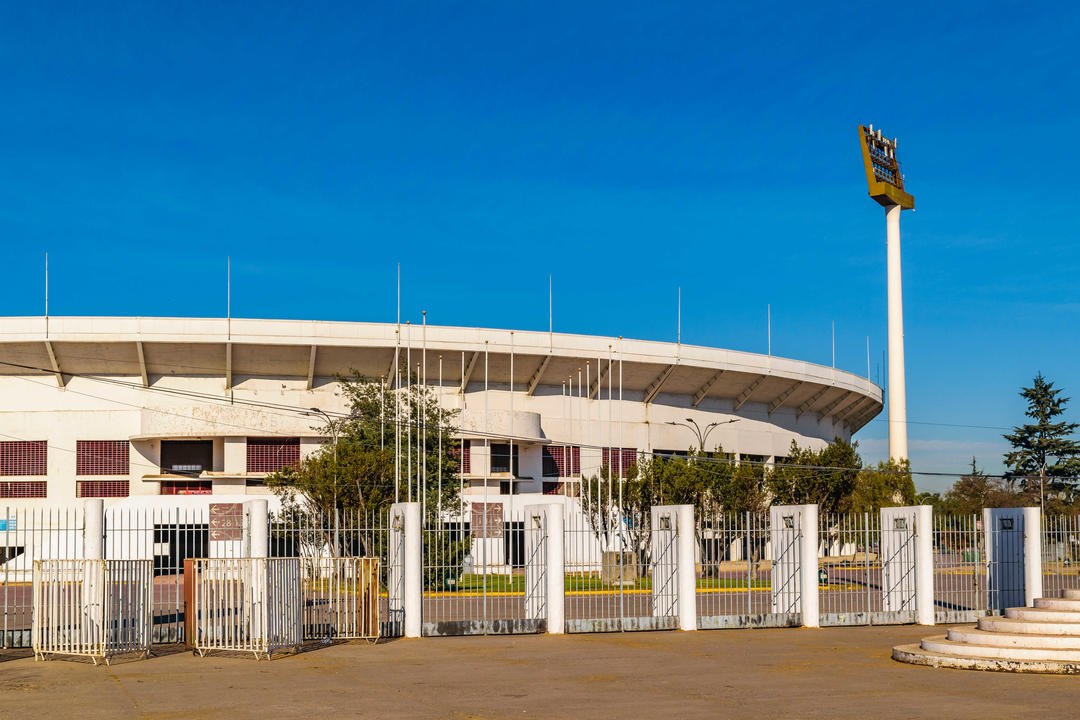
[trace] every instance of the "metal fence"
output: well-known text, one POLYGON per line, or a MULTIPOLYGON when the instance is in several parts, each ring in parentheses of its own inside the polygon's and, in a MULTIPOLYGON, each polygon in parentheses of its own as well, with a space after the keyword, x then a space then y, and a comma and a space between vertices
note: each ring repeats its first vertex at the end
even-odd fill
POLYGON ((890 620, 884 616, 882 546, 882 533, 880 513, 853 513, 847 514, 820 515, 819 520, 819 592, 820 624, 824 626, 883 624, 890 620))
MULTIPOLYGON (((209 520, 205 509, 189 508, 150 509, 144 508, 110 508, 106 513, 105 557, 111 559, 139 558, 151 560, 153 577, 152 632, 153 643, 180 643, 186 641, 184 617, 185 588, 184 559, 211 556, 209 520)), ((243 553, 243 539, 234 552, 243 553)), ((214 550, 223 551, 221 546, 214 550)))
POLYGON ((304 597, 305 637, 316 638, 321 631, 333 632, 336 639, 386 637, 398 637, 404 632, 400 614, 391 612, 388 592, 394 577, 400 583, 402 573, 396 571, 404 561, 400 547, 395 554, 390 545, 390 510, 375 512, 341 512, 335 517, 293 510, 285 510, 270 519, 270 556, 299 558, 301 565, 301 575, 305 583, 304 597), (336 631, 325 613, 351 613, 355 610, 375 613, 377 628, 363 628, 363 634, 352 635, 358 629, 345 624, 336 631), (368 572, 375 573, 371 608, 360 608, 355 592, 367 587, 362 583, 368 572), (337 563, 340 573, 331 581, 317 580, 325 576, 329 561, 337 563), (365 560, 370 564, 350 566, 349 561, 365 560))
POLYGON ((567 506, 564 518, 565 619, 567 632, 595 632, 673 629, 677 626, 677 609, 675 580, 677 525, 665 529, 651 527, 651 520, 635 522, 613 513, 610 517, 601 513, 582 514, 576 507, 567 506))
POLYGON ((948 515, 935 515, 933 533, 933 574, 935 613, 935 621, 939 623, 951 623, 972 622, 986 613, 987 601, 985 557, 981 519, 974 515, 952 516, 948 515))
MULTIPOLYGON (((532 527, 524 506, 508 513, 501 504, 498 514, 483 511, 458 523, 429 519, 422 531, 422 631, 427 635, 539 632, 545 630, 547 529, 532 527)), ((390 511, 321 516, 292 510, 270 518, 270 556, 295 559, 301 640, 390 637, 402 635, 404 546, 390 526, 390 511)), ((676 628, 678 612, 676 538, 686 530, 650 517, 634 519, 612 510, 607 516, 569 503, 564 509, 564 609, 568 633, 676 628)), ((801 573, 798 558, 803 529, 757 514, 721 513, 695 520, 697 625, 701 629, 800 625, 801 573)), ((818 593, 821 625, 883 624, 915 621, 913 525, 876 513, 820 516, 818 528, 818 593)), ((934 616, 938 623, 967 622, 1023 603, 1023 518, 1020 510, 1003 509, 983 517, 934 515, 932 532, 934 616)), ((111 508, 105 518, 105 560, 139 560, 150 567, 149 613, 151 643, 185 642, 185 559, 217 554, 246 555, 250 550, 249 518, 232 541, 212 543, 206 508, 111 508)), ((0 509, 0 640, 3 647, 32 647, 37 594, 33 585, 35 560, 82 560, 85 525, 83 509, 0 509)), ((1080 516, 1052 516, 1042 520, 1044 595, 1053 597, 1080 586, 1080 516)), ((204 601, 235 603, 202 618, 225 624, 203 637, 204 649, 217 649, 218 638, 242 637, 241 587, 254 592, 238 575, 232 585, 224 581, 204 601)), ((70 590, 51 596, 70 612, 76 599, 70 590)), ((290 572, 280 571, 273 582, 292 582, 290 572)))
POLYGON ((542 621, 528 610, 526 600, 527 590, 526 565, 538 563, 536 555, 544 546, 533 547, 533 557, 527 556, 525 534, 525 510, 521 507, 503 512, 500 504, 498 512, 480 512, 468 522, 449 522, 428 519, 423 528, 422 598, 423 634, 431 636, 454 635, 528 633, 542 631, 542 621))
POLYGON ((1065 589, 1080 589, 1080 515, 1053 515, 1043 517, 1042 555, 1043 583, 1045 597, 1063 597, 1065 589))
POLYGON ((774 612, 772 579, 773 565, 769 520, 766 515, 747 513, 723 513, 698 519, 697 540, 700 557, 696 596, 699 629, 711 629, 752 627, 782 627, 798 625, 800 613, 774 612))
POLYGON ((113 656, 136 653, 144 656, 149 653, 151 642, 151 560, 82 560, 35 560, 33 582, 32 645, 35 658, 45 659, 54 655, 89 656, 96 665, 99 659, 107 663, 113 656))
POLYGON ((27 508, 1 508, 0 513, 0 608, 2 614, 0 621, 0 648, 31 648, 32 610, 33 606, 32 585, 35 559, 81 559, 83 555, 83 509, 27 508))
POLYGON ((258 658, 270 658, 274 652, 288 648, 299 651, 302 640, 302 598, 300 574, 300 560, 296 558, 215 558, 194 560, 194 649, 202 656, 213 651, 251 652, 258 658))

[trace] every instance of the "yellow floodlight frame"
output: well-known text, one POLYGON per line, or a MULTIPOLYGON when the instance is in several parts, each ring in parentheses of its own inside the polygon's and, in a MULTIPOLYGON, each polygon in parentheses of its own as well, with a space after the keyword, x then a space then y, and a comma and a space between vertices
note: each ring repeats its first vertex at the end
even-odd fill
POLYGON ((904 209, 914 209, 914 197, 904 190, 903 178, 896 155, 896 141, 883 136, 880 129, 874 131, 873 126, 865 126, 859 125, 860 141, 868 186, 869 195, 882 206, 887 207, 897 205, 904 209))

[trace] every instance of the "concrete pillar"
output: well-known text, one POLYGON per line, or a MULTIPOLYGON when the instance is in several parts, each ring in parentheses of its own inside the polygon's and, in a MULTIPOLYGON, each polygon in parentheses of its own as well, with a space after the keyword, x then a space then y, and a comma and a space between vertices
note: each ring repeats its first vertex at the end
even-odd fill
POLYGON ((692 505, 675 506, 677 522, 677 548, 678 564, 677 573, 679 629, 685 631, 697 631, 696 574, 695 552, 696 532, 694 509, 692 505))
POLYGON ((104 559, 104 514, 103 499, 99 498, 87 499, 84 506, 84 537, 83 542, 84 558, 90 560, 99 560, 104 559))
POLYGON ((915 506, 915 540, 916 544, 915 559, 917 622, 922 625, 935 625, 935 618, 933 580, 934 576, 933 559, 933 530, 932 507, 927 505, 915 506))
POLYGON ((902 291, 901 270, 900 227, 901 205, 892 205, 886 210, 887 230, 887 289, 888 341, 888 398, 889 442, 890 457, 897 461, 908 458, 906 416, 906 401, 902 291))
POLYGON ((803 627, 820 628, 818 560, 818 505, 800 505, 799 510, 801 541, 800 566, 801 582, 801 610, 803 627))
POLYGON ((564 506, 553 502, 547 506, 547 529, 548 533, 547 560, 547 630, 549 634, 563 634, 565 629, 565 588, 564 547, 564 506))
POLYGON ((1040 507, 1024 507, 1023 511, 1024 539, 1025 604, 1032 607, 1035 599, 1043 597, 1042 554, 1042 533, 1040 507))
POLYGON ((405 637, 419 638, 422 634, 422 524, 421 505, 417 502, 394 503, 391 510, 392 524, 398 525, 396 531, 403 533, 403 569, 403 591, 402 606, 404 614, 403 628, 405 637))
POLYGON ((250 540, 249 551, 249 557, 256 558, 267 558, 269 550, 269 529, 268 502, 264 499, 250 501, 249 514, 250 540))
POLYGON ((679 630, 697 630, 696 596, 695 531, 693 505, 665 505, 651 507, 651 534, 650 541, 652 557, 653 614, 660 616, 676 616, 679 630), (668 576, 669 572, 674 574, 669 583, 668 576))

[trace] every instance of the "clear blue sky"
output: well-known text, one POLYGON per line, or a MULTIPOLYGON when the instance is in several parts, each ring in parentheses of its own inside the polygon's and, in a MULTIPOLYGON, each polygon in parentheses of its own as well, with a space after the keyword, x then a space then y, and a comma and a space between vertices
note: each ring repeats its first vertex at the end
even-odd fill
MULTIPOLYGON (((867 335, 876 379, 885 339, 884 217, 866 192, 855 127, 869 121, 900 137, 900 155, 918 210, 902 218, 911 454, 917 470, 962 470, 972 454, 991 470, 1000 469, 1001 429, 1022 420, 1017 389, 1039 370, 1077 396, 1072 417, 1080 420, 1078 251, 1080 12, 1071 4, 923 4, 790 7, 769 4, 427 3, 227 6, 135 2, 92 6, 7 3, 0 13, 2 167, 0 225, 5 250, 0 315, 42 314, 42 253, 50 251, 52 314, 221 316, 225 309, 225 256, 232 255, 234 316, 387 321, 394 317, 394 263, 402 261, 404 317, 427 310, 432 323, 546 328, 548 273, 554 274, 556 330, 673 340, 676 286, 683 288, 683 340, 764 353, 767 304, 772 303, 774 353, 829 364, 833 321, 837 322, 837 365, 864 374, 867 335)), ((887 428, 881 417, 857 434, 867 458, 883 455, 887 428)), ((945 482, 923 477, 919 487, 938 489, 945 482)))

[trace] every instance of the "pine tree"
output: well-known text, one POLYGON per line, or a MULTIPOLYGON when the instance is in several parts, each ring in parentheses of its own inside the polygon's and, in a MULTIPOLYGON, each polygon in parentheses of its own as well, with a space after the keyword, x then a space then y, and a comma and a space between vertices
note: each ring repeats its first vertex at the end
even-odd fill
POLYGON ((1047 380, 1039 372, 1034 379, 1032 387, 1022 388, 1020 394, 1028 403, 1026 415, 1036 422, 1014 427, 1014 432, 1003 436, 1014 448, 1004 455, 1010 478, 1020 479, 1025 489, 1031 489, 1037 480, 1040 494, 1040 503, 1044 504, 1045 490, 1060 491, 1074 488, 1077 474, 1080 469, 1080 442, 1069 438, 1080 425, 1060 419, 1070 398, 1061 396, 1062 390, 1054 388, 1053 382, 1047 380), (1047 488, 1047 478, 1051 482, 1047 488))

